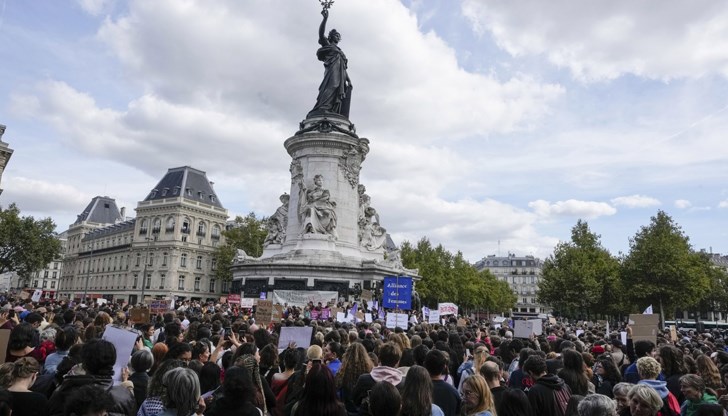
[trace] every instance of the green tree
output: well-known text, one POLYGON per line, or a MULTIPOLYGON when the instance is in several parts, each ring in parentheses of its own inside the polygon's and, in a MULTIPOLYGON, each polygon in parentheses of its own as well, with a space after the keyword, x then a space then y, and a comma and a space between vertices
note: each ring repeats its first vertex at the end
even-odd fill
POLYGON ((233 261, 239 249, 244 250, 246 254, 252 257, 260 257, 263 252, 263 246, 267 233, 266 224, 267 218, 258 219, 253 212, 244 217, 238 216, 235 218, 234 225, 222 233, 225 239, 225 243, 217 247, 213 255, 215 259, 216 263, 215 277, 220 280, 232 280, 232 268, 233 261))
POLYGON ((60 255, 61 251, 61 244, 56 235, 54 222, 49 218, 36 220, 31 216, 20 217, 20 211, 15 204, 11 204, 7 209, 0 208, 0 274, 8 272, 17 272, 20 277, 28 280, 33 273, 44 268, 47 264, 60 255))
POLYGON ((588 316, 597 311, 608 314, 618 313, 620 305, 616 296, 619 292, 619 262, 600 244, 600 236, 590 230, 587 222, 579 220, 571 232, 571 241, 558 243, 553 254, 544 261, 537 297, 539 302, 550 305, 557 311, 570 315, 576 315, 584 313, 588 316))
POLYGON ((651 304, 659 307, 662 321, 665 319, 665 311, 673 311, 677 308, 685 308, 697 305, 710 287, 709 271, 700 255, 693 251, 688 238, 670 216, 660 210, 651 220, 650 225, 642 227, 630 241, 630 251, 622 263, 622 283, 628 298, 635 306, 642 308, 651 304))
POLYGON ((472 309, 484 309, 490 311, 509 311, 516 302, 516 297, 506 282, 499 281, 488 271, 478 272, 476 268, 464 259, 462 253, 458 252, 454 255, 440 245, 433 247, 427 238, 422 238, 414 248, 409 242, 403 242, 400 248, 404 267, 419 269, 421 280, 417 282, 416 287, 424 305, 434 306, 439 302, 453 302, 457 304, 465 311, 472 309))

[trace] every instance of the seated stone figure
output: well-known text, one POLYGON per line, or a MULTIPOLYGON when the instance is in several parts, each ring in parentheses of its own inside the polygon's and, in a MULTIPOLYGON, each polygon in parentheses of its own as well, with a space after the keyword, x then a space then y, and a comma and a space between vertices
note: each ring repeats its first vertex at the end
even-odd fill
POLYGON ((299 203, 298 212, 303 234, 326 234, 337 238, 336 228, 337 222, 337 218, 335 210, 336 206, 335 202, 330 200, 330 191, 322 188, 323 177, 317 174, 314 178, 314 188, 306 188, 303 182, 299 182, 299 203))

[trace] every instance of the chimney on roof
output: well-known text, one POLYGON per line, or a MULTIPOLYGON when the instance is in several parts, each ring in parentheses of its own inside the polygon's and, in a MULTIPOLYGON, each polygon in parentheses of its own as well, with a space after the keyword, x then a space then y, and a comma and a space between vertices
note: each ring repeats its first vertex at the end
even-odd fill
POLYGON ((120 211, 120 215, 122 219, 122 221, 125 221, 126 217, 125 215, 126 211, 126 207, 121 207, 120 211))

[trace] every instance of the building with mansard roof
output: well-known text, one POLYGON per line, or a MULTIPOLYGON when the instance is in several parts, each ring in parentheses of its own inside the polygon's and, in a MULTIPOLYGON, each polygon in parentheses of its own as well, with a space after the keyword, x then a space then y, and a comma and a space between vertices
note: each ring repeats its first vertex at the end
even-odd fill
POLYGON ((227 282, 218 282, 214 277, 216 265, 212 255, 215 249, 222 242, 222 233, 229 215, 218 198, 205 172, 186 166, 170 169, 144 199, 137 204, 135 218, 125 218, 125 208, 118 209, 114 200, 106 197, 96 197, 68 230, 68 248, 59 289, 61 296, 75 299, 104 297, 107 301, 138 303, 143 299, 170 298, 204 300, 218 298, 221 293, 227 293, 227 282))
POLYGON ((475 263, 477 271, 488 270, 499 280, 507 282, 517 297, 517 301, 512 310, 512 316, 532 317, 550 312, 550 310, 536 301, 539 281, 540 281, 543 262, 533 256, 518 256, 509 252, 508 256, 502 256, 490 255, 475 263))

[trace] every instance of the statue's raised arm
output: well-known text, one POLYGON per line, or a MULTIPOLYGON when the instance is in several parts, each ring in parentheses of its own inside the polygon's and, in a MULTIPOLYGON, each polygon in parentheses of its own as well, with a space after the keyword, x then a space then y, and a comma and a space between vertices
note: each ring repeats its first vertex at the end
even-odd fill
POLYGON ((323 15, 323 19, 320 25, 319 30, 319 41, 318 41, 321 46, 325 46, 329 44, 327 37, 326 39, 325 30, 328 17, 329 14, 327 9, 323 9, 321 13, 323 15))

